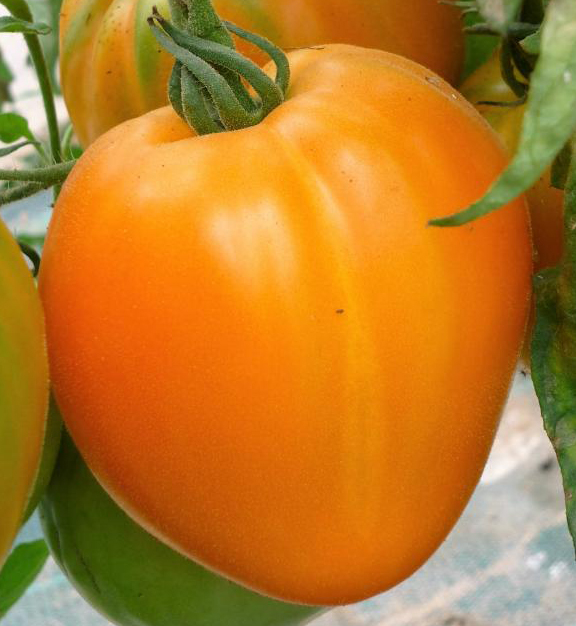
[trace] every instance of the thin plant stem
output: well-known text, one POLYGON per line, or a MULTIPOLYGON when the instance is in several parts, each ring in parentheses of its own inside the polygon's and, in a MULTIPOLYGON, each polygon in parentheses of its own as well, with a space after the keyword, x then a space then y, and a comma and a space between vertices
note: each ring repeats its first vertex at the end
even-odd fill
POLYGON ((76 162, 76 160, 71 160, 66 162, 40 168, 25 170, 12 170, 0 169, 0 180, 10 181, 35 182, 49 184, 57 184, 62 182, 66 177, 76 162))
MULTIPOLYGON (((38 35, 32 34, 24 35, 30 55, 36 71, 44 105, 48 128, 51 154, 51 159, 56 163, 61 163, 62 159, 60 138, 53 92, 50 76, 41 44, 38 35)), ((29 21, 33 21, 33 16, 28 6, 24 0, 0 0, 0 4, 3 4, 13 16, 29 21)))

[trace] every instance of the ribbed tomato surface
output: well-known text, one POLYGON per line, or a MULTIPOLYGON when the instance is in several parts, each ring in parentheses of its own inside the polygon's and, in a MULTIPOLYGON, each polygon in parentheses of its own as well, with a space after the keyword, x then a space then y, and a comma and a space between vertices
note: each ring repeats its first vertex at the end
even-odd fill
POLYGON ((505 165, 506 157, 493 131, 464 99, 432 72, 393 54, 347 46, 328 46, 290 53, 292 80, 287 100, 256 127, 198 137, 167 107, 130 121, 104 135, 87 150, 63 187, 47 237, 40 279, 46 314, 54 390, 71 434, 99 481, 137 521, 175 548, 224 575, 273 597, 314 604, 347 603, 378 593, 410 575, 438 547, 462 511, 483 469, 520 349, 530 297, 531 249, 527 213, 522 199, 463 228, 428 228, 428 219, 454 212, 479 197, 505 165))

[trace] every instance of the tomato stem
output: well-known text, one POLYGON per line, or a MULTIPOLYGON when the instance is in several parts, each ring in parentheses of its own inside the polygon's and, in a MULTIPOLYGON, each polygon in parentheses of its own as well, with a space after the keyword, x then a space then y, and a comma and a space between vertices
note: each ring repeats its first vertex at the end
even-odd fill
POLYGON ((66 162, 40 168, 25 170, 12 170, 0 169, 0 180, 7 181, 14 181, 35 182, 45 184, 49 186, 63 182, 70 171, 76 162, 76 160, 71 160, 66 162))
POLYGON ((71 160, 65 162, 39 168, 26 170, 0 170, 0 180, 18 183, 14 186, 10 186, 0 193, 0 208, 12 202, 26 198, 42 190, 52 187, 56 189, 62 184, 76 162, 76 160, 71 160))
POLYGON ((0 180, 18 183, 14 186, 10 186, 0 193, 0 208, 12 202, 31 196, 40 191, 51 187, 58 188, 64 181, 77 160, 71 160, 63 163, 26 170, 10 170, 0 169, 0 180))
POLYGON ((188 18, 188 32, 192 35, 210 41, 221 44, 229 48, 234 49, 234 44, 231 36, 221 21, 214 9, 210 0, 184 0, 187 6, 188 18))
POLYGON ((526 94, 528 89, 528 85, 520 80, 516 77, 515 68, 512 55, 512 41, 504 37, 500 50, 500 61, 502 76, 505 82, 519 99, 522 99, 526 94))
POLYGON ((200 135, 243 128, 257 124, 276 107, 283 102, 289 81, 289 66, 285 54, 268 40, 219 19, 213 8, 210 0, 170 0, 173 24, 161 16, 155 7, 148 21, 153 34, 162 47, 176 58, 168 86, 168 97, 175 111, 200 135), (230 32, 248 41, 269 55, 276 66, 276 77, 272 79, 256 65, 236 51, 230 32), (257 95, 253 96, 244 84, 249 85, 257 95))
POLYGON ((36 182, 26 182, 5 188, 0 194, 0 209, 13 202, 24 199, 52 186, 51 184, 44 185, 44 184, 36 182))
POLYGON ((170 9, 171 17, 174 22, 177 26, 181 28, 186 26, 188 15, 187 6, 183 0, 168 0, 168 5, 170 9))

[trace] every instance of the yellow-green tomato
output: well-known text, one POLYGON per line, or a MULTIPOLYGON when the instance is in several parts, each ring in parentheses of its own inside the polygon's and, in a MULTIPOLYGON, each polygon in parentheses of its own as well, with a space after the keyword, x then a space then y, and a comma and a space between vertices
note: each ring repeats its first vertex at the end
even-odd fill
POLYGON ((0 222, 0 471, 0 567, 3 563, 22 521, 24 513, 38 470, 45 428, 48 397, 48 375, 42 310, 34 281, 17 244, 4 224, 0 222))

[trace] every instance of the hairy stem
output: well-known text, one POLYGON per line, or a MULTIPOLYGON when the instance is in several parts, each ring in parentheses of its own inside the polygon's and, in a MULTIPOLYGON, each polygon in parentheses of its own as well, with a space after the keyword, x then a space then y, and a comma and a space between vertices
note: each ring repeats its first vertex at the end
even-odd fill
POLYGON ((50 166, 40 168, 25 170, 10 170, 0 169, 0 180, 9 181, 36 182, 51 186, 63 182, 70 171, 76 162, 75 160, 65 162, 50 166))
POLYGON ((13 186, 9 187, 1 192, 0 193, 0 209, 11 203, 31 196, 51 186, 36 182, 26 182, 13 186))

